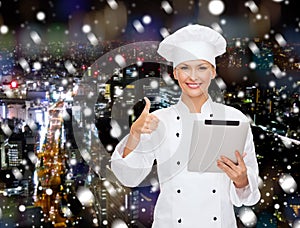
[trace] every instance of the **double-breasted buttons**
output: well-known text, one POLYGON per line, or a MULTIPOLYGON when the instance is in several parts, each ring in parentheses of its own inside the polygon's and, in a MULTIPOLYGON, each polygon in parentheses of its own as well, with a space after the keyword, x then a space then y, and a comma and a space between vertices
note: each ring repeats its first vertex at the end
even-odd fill
POLYGON ((181 223, 182 222, 181 218, 176 221, 179 223, 181 223))
POLYGON ((213 221, 217 221, 217 217, 213 217, 213 221))
MULTIPOLYGON (((179 132, 175 132, 177 133, 175 134, 178 139, 180 135, 179 132)), ((179 115, 175 117, 177 118, 175 119, 180 120, 180 116, 179 115)), ((180 165, 180 161, 178 161, 175 163, 179 166, 180 165)), ((178 190, 177 192, 179 193, 178 190)), ((179 191, 180 191, 180 190, 179 189, 179 191)))
POLYGON ((213 188, 212 193, 216 193, 216 190, 214 189, 213 188))
MULTIPOLYGON (((179 120, 180 120, 180 116, 177 116, 176 119, 179 120)), ((177 137, 179 137, 179 133, 177 131, 176 136, 177 137)))
POLYGON ((181 190, 179 189, 177 189, 177 193, 181 193, 181 190))

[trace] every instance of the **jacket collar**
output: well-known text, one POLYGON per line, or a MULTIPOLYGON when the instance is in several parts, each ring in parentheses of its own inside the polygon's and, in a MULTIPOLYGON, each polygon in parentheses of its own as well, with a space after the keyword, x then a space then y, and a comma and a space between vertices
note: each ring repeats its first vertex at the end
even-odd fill
POLYGON ((212 100, 210 96, 209 96, 206 102, 202 105, 201 109, 201 113, 191 113, 186 104, 182 101, 181 96, 178 102, 175 106, 179 112, 183 114, 183 113, 188 114, 202 114, 210 116, 212 113, 213 115, 213 106, 214 102, 212 100))

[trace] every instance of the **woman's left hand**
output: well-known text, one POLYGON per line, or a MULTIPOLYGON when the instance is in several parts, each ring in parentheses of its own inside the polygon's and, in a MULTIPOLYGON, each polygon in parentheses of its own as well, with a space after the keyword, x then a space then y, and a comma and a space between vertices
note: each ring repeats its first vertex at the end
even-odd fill
POLYGON ((246 155, 246 153, 242 153, 244 154, 242 155, 237 151, 236 150, 235 155, 237 159, 237 164, 232 161, 228 158, 224 156, 221 156, 217 161, 217 166, 224 171, 233 182, 237 188, 243 188, 247 186, 248 185, 247 168, 245 164, 243 159, 246 155))

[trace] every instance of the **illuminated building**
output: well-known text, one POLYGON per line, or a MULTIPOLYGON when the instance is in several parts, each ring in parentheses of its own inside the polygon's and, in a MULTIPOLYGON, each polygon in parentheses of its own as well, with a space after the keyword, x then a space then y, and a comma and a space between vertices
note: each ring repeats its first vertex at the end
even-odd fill
POLYGON ((20 166, 21 165, 23 156, 22 155, 22 141, 7 141, 7 142, 1 145, 1 157, 0 155, 1 169, 4 170, 11 169, 11 168, 20 166))

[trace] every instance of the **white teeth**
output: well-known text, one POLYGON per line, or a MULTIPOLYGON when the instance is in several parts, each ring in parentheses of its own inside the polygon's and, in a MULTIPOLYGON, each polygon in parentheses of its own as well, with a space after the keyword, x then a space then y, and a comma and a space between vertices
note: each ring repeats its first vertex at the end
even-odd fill
POLYGON ((198 83, 187 83, 188 86, 192 88, 196 88, 200 86, 200 84, 198 83))

